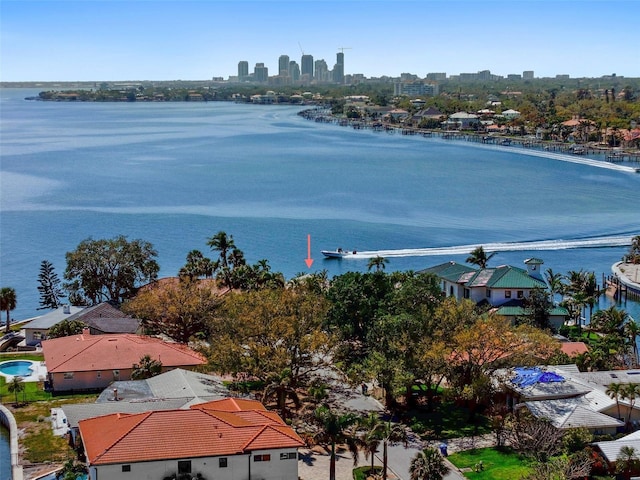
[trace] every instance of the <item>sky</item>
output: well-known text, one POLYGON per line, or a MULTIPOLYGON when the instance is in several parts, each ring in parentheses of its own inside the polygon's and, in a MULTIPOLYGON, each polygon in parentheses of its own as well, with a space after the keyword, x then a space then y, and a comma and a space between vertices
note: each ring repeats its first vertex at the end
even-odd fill
POLYGON ((265 0, 259 1, 237 0, 0 0, 0 81, 193 80, 201 80, 236 75, 239 60, 248 60, 250 72, 259 61, 269 68, 269 76, 277 73, 279 55, 285 54, 299 63, 302 52, 326 61, 330 69, 334 66, 337 52, 344 48, 346 74, 363 74, 368 77, 409 73, 424 77, 429 72, 445 72, 449 75, 484 70, 500 75, 533 70, 537 78, 568 74, 572 77, 598 77, 615 73, 619 76, 640 77, 640 44, 638 40, 640 0, 338 0, 265 0))

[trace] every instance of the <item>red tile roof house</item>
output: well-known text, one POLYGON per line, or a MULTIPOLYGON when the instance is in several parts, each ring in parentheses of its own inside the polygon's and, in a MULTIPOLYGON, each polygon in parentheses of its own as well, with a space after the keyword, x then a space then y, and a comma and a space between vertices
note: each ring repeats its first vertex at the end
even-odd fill
POLYGON ((122 380, 130 380, 133 367, 145 354, 162 363, 164 372, 177 368, 191 370, 207 362, 204 357, 181 344, 168 343, 156 338, 131 334, 90 335, 87 328, 83 334, 42 341, 42 348, 48 373, 49 387, 54 393, 103 389, 113 381, 122 380))
POLYGON ((298 448, 304 446, 304 441, 275 413, 269 411, 258 401, 229 398, 192 406, 189 410, 156 411, 136 414, 113 414, 79 421, 79 427, 92 480, 151 479, 155 480, 188 473, 189 478, 201 478, 222 480, 243 479, 278 480, 298 480, 298 448))

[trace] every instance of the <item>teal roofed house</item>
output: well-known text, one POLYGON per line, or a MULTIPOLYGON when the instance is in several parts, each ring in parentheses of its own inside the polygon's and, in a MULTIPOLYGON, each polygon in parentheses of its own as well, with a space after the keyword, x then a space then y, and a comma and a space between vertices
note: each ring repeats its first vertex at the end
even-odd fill
MULTIPOLYGON (((523 301, 529 296, 532 289, 537 288, 547 289, 547 285, 540 273, 544 262, 540 259, 531 258, 524 261, 526 269, 506 265, 490 268, 478 269, 452 261, 425 269, 423 272, 431 273, 439 278, 442 291, 448 296, 453 296, 458 300, 469 299, 477 303, 487 303, 497 308, 496 313, 512 320, 519 316, 524 315, 523 301)), ((568 312, 562 307, 554 307, 549 318, 552 327, 559 328, 568 317, 568 312)))
POLYGON ((500 306, 512 300, 522 300, 528 297, 531 290, 535 288, 548 288, 539 272, 543 261, 538 259, 529 259, 525 261, 526 269, 505 265, 497 267, 478 269, 451 261, 446 263, 425 269, 424 272, 432 273, 440 279, 443 292, 448 296, 454 296, 459 300, 465 298, 470 299, 477 303, 485 301, 493 306, 500 306))

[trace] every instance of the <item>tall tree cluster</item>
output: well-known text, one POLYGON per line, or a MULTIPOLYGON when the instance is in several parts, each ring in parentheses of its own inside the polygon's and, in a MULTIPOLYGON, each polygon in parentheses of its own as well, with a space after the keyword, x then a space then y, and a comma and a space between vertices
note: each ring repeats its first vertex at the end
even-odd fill
POLYGON ((93 305, 105 301, 114 301, 119 303, 133 296, 140 285, 147 283, 156 279, 159 271, 159 266, 156 260, 157 252, 150 243, 139 239, 129 241, 125 236, 119 236, 112 239, 105 239, 97 240, 87 239, 81 242, 75 250, 66 254, 67 265, 64 276, 67 281, 65 287, 69 294, 69 298, 72 304, 83 305, 93 305))

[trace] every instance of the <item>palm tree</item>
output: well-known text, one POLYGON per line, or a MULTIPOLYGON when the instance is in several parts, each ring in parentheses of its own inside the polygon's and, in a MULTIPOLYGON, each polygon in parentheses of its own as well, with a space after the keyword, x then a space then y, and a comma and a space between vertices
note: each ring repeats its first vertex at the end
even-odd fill
POLYGON ((356 438, 351 429, 358 421, 358 417, 352 413, 340 414, 332 411, 328 406, 324 405, 317 408, 314 412, 314 418, 320 429, 314 439, 321 444, 330 445, 331 449, 330 458, 330 476, 329 480, 336 480, 336 443, 345 443, 353 457, 355 467, 358 462, 358 447, 356 438))
POLYGON ((187 277, 192 280, 202 277, 210 278, 215 270, 217 269, 217 262, 213 262, 208 258, 203 255, 201 251, 197 250, 192 250, 187 254, 186 263, 181 269, 179 273, 179 277, 187 277))
POLYGON ((606 393, 610 398, 615 399, 617 407, 618 419, 621 419, 620 407, 619 400, 624 392, 624 388, 623 384, 619 383, 610 383, 607 388, 606 393))
POLYGON ((383 480, 387 480, 388 460, 388 446, 398 443, 404 443, 406 449, 408 441, 408 434, 406 428, 401 423, 392 423, 389 419, 387 422, 383 422, 381 430, 382 435, 383 447, 383 480))
POLYGON ((554 273, 552 269, 548 268, 545 272, 545 278, 546 280, 552 295, 555 297, 556 294, 562 294, 564 289, 563 276, 561 273, 554 273))
POLYGON ((228 236, 225 231, 220 231, 208 240, 207 245, 213 250, 219 252, 220 263, 222 268, 228 267, 228 252, 235 248, 235 245, 232 234, 228 236))
POLYGON ((134 364, 132 369, 131 378, 133 380, 138 380, 147 379, 155 376, 160 374, 162 370, 162 364, 160 360, 152 359, 150 355, 146 354, 140 360, 138 364, 134 364))
POLYGON ((634 361, 634 366, 637 366, 640 362, 637 342, 637 338, 640 334, 640 326, 633 320, 629 319, 625 326, 627 335, 629 336, 629 340, 632 349, 634 361))
POLYGON ((7 386, 9 392, 15 394, 15 404, 19 403, 18 402, 18 393, 24 391, 25 387, 24 383, 22 378, 18 376, 14 376, 7 386))
POLYGON ((627 418, 626 422, 627 428, 630 424, 631 415, 637 398, 640 393, 640 384, 634 383, 629 383, 624 386, 622 394, 622 398, 623 398, 629 401, 629 409, 627 418))
POLYGON ((616 472, 624 474, 624 478, 628 480, 631 478, 631 472, 638 467, 638 460, 639 460, 634 447, 626 445, 621 448, 617 457, 616 458, 616 472))
POLYGON ((219 264, 222 270, 224 282, 227 287, 231 288, 231 280, 229 268, 229 253, 235 250, 237 250, 232 236, 223 231, 220 231, 208 240, 207 245, 213 250, 219 252, 219 264))
POLYGON ((449 472, 449 468, 446 464, 441 454, 435 448, 427 448, 422 451, 417 453, 411 461, 409 471, 411 480, 441 480, 449 472))
POLYGON ((378 272, 385 269, 385 265, 389 263, 389 260, 385 258, 380 256, 376 256, 376 257, 371 258, 368 263, 368 268, 369 272, 371 269, 375 267, 377 272, 378 272))
POLYGON ((57 472, 55 476, 56 480, 74 480, 78 478, 79 474, 87 473, 87 468, 82 464, 77 462, 73 459, 68 459, 64 464, 62 469, 57 472))
POLYGON ((295 387, 291 369, 287 368, 281 374, 272 376, 264 389, 262 399, 263 403, 265 403, 271 398, 275 398, 282 418, 286 418, 287 414, 287 400, 292 400, 296 408, 300 408, 302 403, 295 387))
POLYGON ((594 272, 590 272, 586 274, 585 281, 583 288, 583 291, 586 297, 586 303, 589 307, 589 317, 590 319, 593 313, 593 309, 598 303, 600 297, 607 289, 598 288, 596 277, 594 272))
POLYGON ((16 308, 17 304, 17 297, 16 293, 14 289, 10 287, 3 287, 0 291, 0 311, 6 311, 6 317, 5 332, 8 333, 10 332, 10 312, 16 308))
POLYGON ((380 427, 382 423, 380 419, 376 413, 371 412, 369 415, 360 420, 360 424, 361 432, 358 438, 358 445, 364 450, 366 459, 371 459, 370 475, 374 475, 375 472, 374 467, 375 454, 381 441, 381 434, 380 427))
POLYGON ((482 246, 478 246, 478 247, 471 251, 469 257, 465 261, 472 264, 477 265, 482 269, 487 268, 488 263, 491 258, 497 254, 494 252, 487 254, 482 246))

